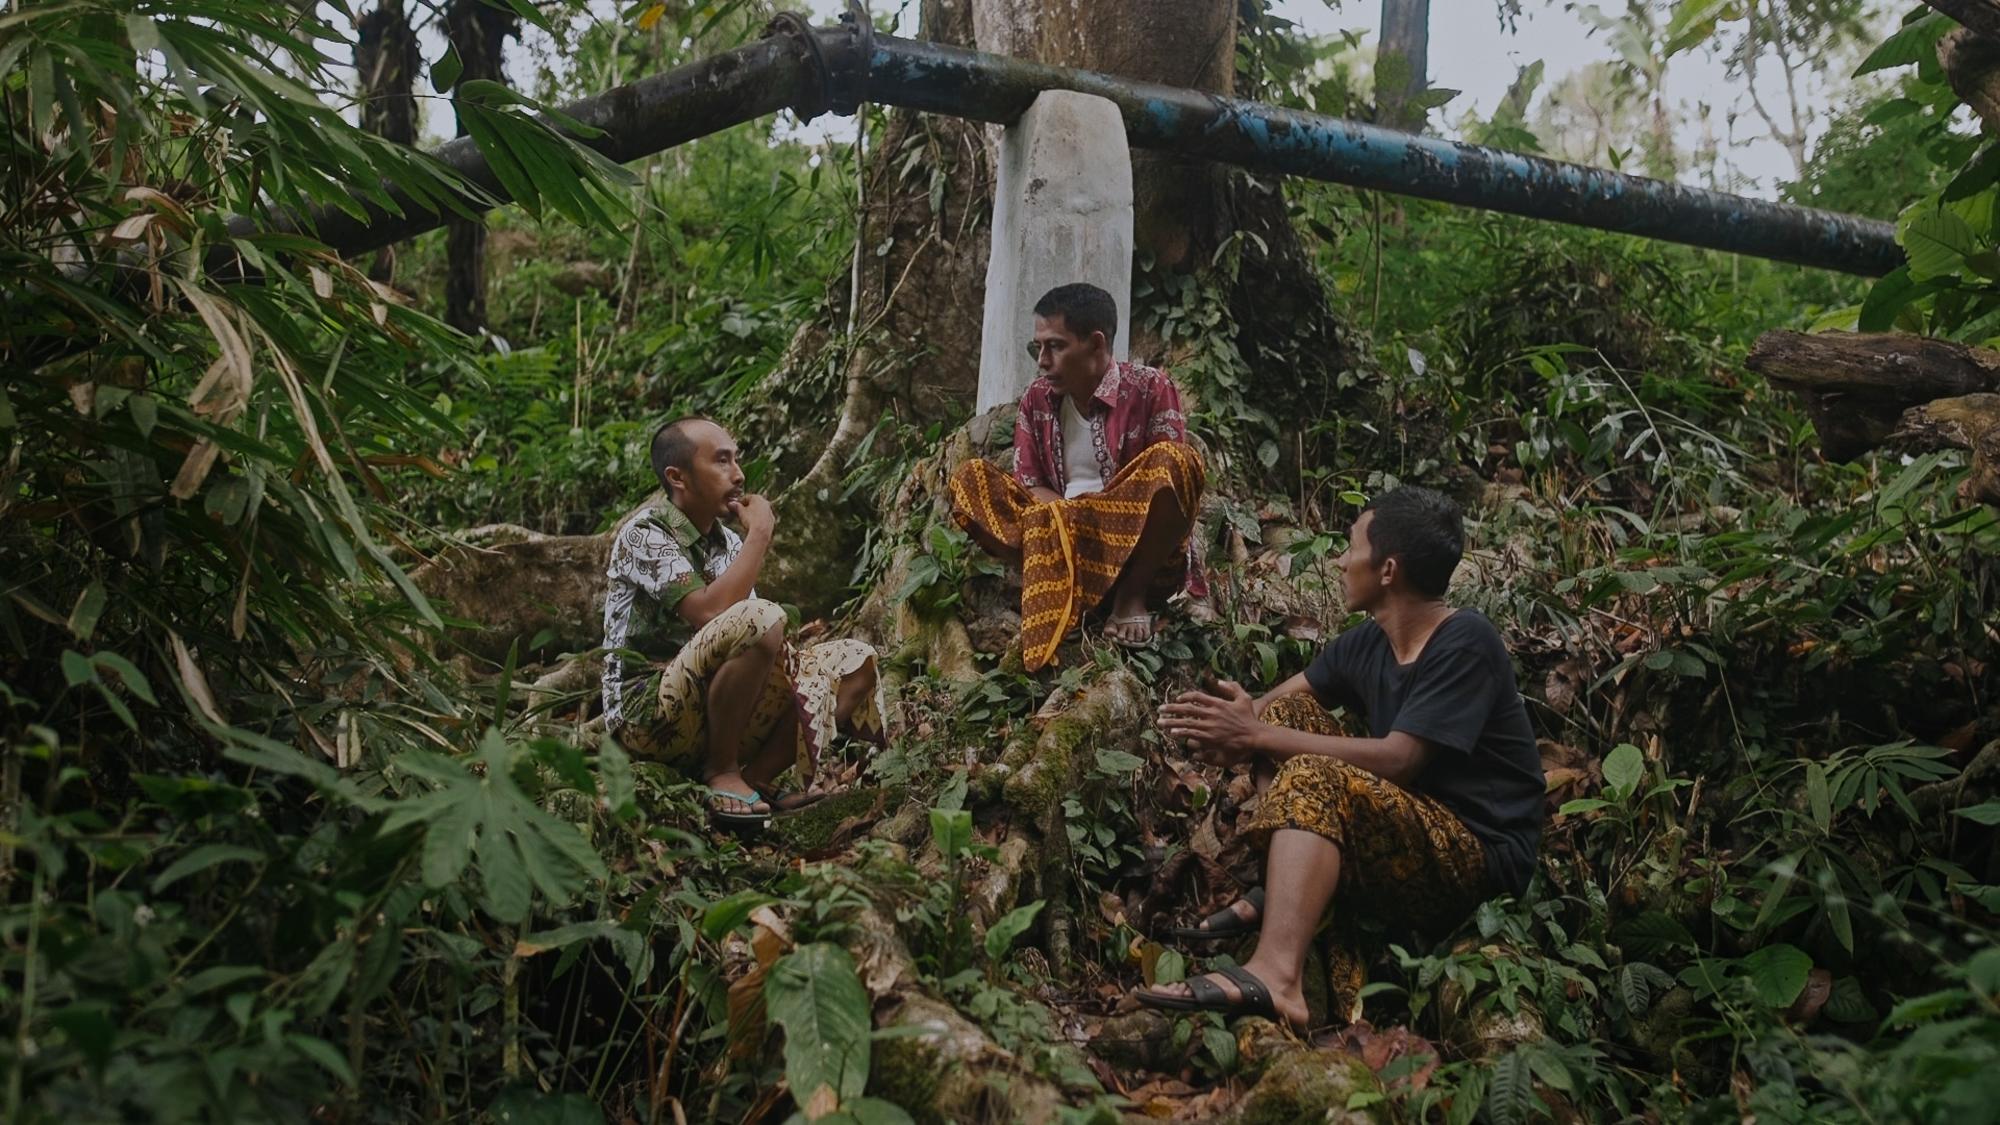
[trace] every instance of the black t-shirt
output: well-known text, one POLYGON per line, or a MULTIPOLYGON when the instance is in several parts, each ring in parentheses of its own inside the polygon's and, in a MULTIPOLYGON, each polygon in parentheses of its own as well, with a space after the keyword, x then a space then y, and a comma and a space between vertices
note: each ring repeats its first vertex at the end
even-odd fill
POLYGON ((1382 738, 1399 729, 1436 747, 1411 789, 1449 807, 1485 845, 1487 875, 1496 891, 1521 893, 1531 878, 1541 827, 1546 787, 1536 744, 1504 642, 1490 620, 1476 610, 1458 609, 1438 626, 1413 664, 1399 665, 1385 632, 1372 619, 1337 636, 1305 671, 1306 678, 1323 706, 1359 708, 1366 716, 1372 737, 1382 738))

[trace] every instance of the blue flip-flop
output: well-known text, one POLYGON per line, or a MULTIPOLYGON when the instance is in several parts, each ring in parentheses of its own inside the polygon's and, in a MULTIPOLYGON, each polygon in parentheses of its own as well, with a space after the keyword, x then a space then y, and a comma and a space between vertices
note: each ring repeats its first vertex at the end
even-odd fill
MULTIPOLYGON (((717 808, 711 803, 707 810, 711 823, 717 827, 729 830, 748 830, 761 831, 769 826, 771 819, 770 812, 745 811, 741 812, 717 808)), ((712 786, 705 786, 706 792, 712 797, 720 797, 739 802, 749 807, 762 799, 756 792, 740 793, 712 786)))

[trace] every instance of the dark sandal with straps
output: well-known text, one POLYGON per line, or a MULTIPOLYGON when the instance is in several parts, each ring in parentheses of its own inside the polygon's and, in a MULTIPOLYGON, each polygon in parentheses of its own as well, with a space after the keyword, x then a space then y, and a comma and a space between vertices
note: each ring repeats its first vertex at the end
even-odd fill
POLYGON ((824 792, 813 792, 760 787, 756 787, 758 793, 778 816, 799 811, 818 803, 830 795, 824 792))
POLYGON ((1233 999, 1205 976, 1195 978, 1187 982, 1190 995, 1185 997, 1165 995, 1146 989, 1134 993, 1139 1002, 1145 1006, 1178 1011, 1211 1011, 1220 1013, 1227 1019, 1255 1015, 1281 1023, 1286 1022, 1277 1014, 1268 986, 1242 966, 1230 966, 1215 973, 1237 985, 1239 996, 1233 999))
POLYGON ((1172 939, 1201 941, 1234 938, 1258 932, 1261 926, 1264 904, 1264 887, 1251 888, 1242 898, 1257 910, 1257 918, 1245 920, 1232 907, 1226 907, 1207 917, 1198 925, 1172 928, 1167 934, 1172 939))

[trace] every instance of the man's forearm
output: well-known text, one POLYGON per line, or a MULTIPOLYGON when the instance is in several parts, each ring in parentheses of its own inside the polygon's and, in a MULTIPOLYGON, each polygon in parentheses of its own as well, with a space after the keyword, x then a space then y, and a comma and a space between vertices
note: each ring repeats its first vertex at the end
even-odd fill
POLYGON ((702 589, 688 595, 683 600, 681 610, 684 617, 698 628, 723 611, 748 597, 754 588, 770 545, 771 535, 770 531, 753 531, 745 535, 743 545, 736 558, 724 572, 702 589))
POLYGON ((1310 685, 1302 671, 1289 678, 1255 700, 1259 715, 1272 702, 1282 697, 1310 690, 1310 685))
POLYGON ((1252 751, 1276 762, 1307 755, 1330 757, 1364 769, 1396 784, 1406 786, 1414 780, 1423 762, 1422 745, 1400 737, 1381 739, 1323 735, 1267 724, 1253 736, 1252 751))

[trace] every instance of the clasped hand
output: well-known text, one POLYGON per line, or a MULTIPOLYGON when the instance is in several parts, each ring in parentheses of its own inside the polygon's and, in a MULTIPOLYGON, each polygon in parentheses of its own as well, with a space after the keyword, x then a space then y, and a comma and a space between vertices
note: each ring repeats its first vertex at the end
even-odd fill
POLYGON ((1159 710, 1159 725, 1162 733, 1185 744, 1198 760, 1214 765, 1233 765, 1246 759, 1252 752, 1261 721, 1255 699, 1235 681, 1222 681, 1218 686, 1219 695, 1197 690, 1183 692, 1159 710))

